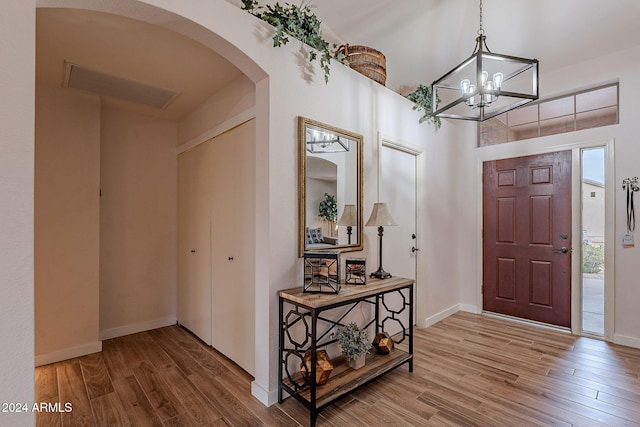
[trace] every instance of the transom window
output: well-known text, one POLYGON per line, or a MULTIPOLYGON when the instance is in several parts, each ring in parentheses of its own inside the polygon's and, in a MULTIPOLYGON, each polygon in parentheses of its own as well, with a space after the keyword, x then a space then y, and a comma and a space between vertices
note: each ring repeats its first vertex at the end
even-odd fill
POLYGON ((619 124, 619 110, 618 106, 619 90, 618 82, 611 84, 533 103, 502 114, 487 120, 479 124, 479 146, 486 146, 532 138, 610 125, 619 124))

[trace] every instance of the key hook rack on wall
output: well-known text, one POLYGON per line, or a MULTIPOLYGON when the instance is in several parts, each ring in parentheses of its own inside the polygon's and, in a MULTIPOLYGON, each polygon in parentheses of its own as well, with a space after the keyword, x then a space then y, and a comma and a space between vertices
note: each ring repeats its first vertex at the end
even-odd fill
POLYGON ((639 181, 639 177, 634 177, 632 178, 627 178, 623 179, 622 185, 622 189, 625 190, 631 190, 635 192, 640 190, 640 188, 638 185, 639 181))

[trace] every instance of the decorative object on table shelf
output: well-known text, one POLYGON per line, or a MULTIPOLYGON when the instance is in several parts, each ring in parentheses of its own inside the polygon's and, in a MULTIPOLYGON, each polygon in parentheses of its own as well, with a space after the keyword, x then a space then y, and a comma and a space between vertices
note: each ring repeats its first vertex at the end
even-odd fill
POLYGON ((388 211, 387 204, 385 203, 375 203, 371 214, 365 226, 378 226, 379 246, 379 266, 377 271, 373 272, 370 276, 373 278, 378 278, 383 279, 392 277, 391 274, 385 271, 382 266, 382 239, 384 230, 383 226, 393 226, 397 225, 388 211))
POLYGON ((358 369, 365 365, 365 358, 371 346, 367 332, 358 326, 355 322, 351 322, 341 328, 337 336, 337 340, 341 347, 342 353, 346 358, 348 365, 354 369, 358 369))
POLYGON ((372 48, 364 46, 344 44, 339 47, 335 54, 336 58, 344 58, 350 67, 356 71, 384 86, 386 82, 387 75, 386 70, 386 58, 384 54, 372 48))
POLYGON ((347 258, 345 262, 345 284, 366 285, 366 258, 347 258))
POLYGON ((340 253, 337 251, 306 251, 304 254, 304 277, 303 292, 322 293, 339 293, 341 286, 339 281, 340 273, 340 253))
POLYGON ((483 24, 483 4, 480 0, 480 26, 473 54, 459 65, 432 84, 432 99, 442 98, 444 105, 439 108, 432 101, 432 116, 439 117, 483 121, 537 99, 539 94, 538 79, 538 60, 510 56, 493 53, 488 49, 483 24))
POLYGON ((391 352, 394 347, 394 342, 387 332, 381 332, 376 335, 372 344, 376 348, 379 353, 387 354, 391 352))
POLYGON ((346 226, 347 230, 348 244, 350 245, 351 243, 352 227, 358 225, 358 220, 356 208, 354 204, 345 204, 342 215, 338 221, 338 226, 346 226))
MULTIPOLYGON (((331 44, 324 40, 320 27, 321 21, 310 10, 308 5, 299 6, 286 3, 280 4, 262 6, 255 0, 241 0, 243 4, 241 8, 260 19, 274 26, 273 46, 276 47, 287 44, 289 40, 288 34, 314 49, 309 50, 308 57, 309 63, 319 58, 320 66, 324 74, 325 82, 327 82, 330 74, 330 62, 332 58, 331 50, 336 49, 337 44, 331 44)), ((345 62, 344 54, 335 55, 335 59, 341 62, 345 62)))
MULTIPOLYGON (((324 350, 320 350, 316 352, 316 385, 325 385, 334 368, 333 364, 332 364, 327 352, 324 350)), ((311 371, 311 351, 309 350, 304 353, 304 363, 301 363, 300 367, 307 382, 309 382, 309 375, 311 371)))

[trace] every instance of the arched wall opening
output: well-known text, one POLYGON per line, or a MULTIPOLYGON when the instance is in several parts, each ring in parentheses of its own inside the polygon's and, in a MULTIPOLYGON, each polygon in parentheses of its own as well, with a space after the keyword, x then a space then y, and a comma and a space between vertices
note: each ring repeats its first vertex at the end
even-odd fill
MULTIPOLYGON (((161 2, 142 2, 134 0, 125 0, 114 2, 94 1, 44 0, 36 2, 37 8, 68 8, 107 13, 133 19, 168 29, 196 41, 221 55, 234 65, 255 84, 255 106, 249 111, 244 112, 236 120, 244 120, 255 116, 255 159, 268 158, 269 152, 269 80, 265 69, 270 59, 255 46, 254 35, 243 34, 234 23, 241 15, 244 19, 245 13, 225 1, 178 4, 165 8, 151 4, 161 2)), ((256 189, 254 222, 256 232, 255 241, 264 243, 256 243, 255 256, 254 281, 256 301, 265 301, 264 297, 258 296, 270 293, 269 289, 258 289, 260 281, 264 284, 264 278, 269 276, 268 234, 269 222, 269 163, 255 161, 255 181, 256 189)), ((262 308, 255 305, 256 336, 267 336, 260 345, 268 345, 269 325, 269 307, 262 308)), ((269 362, 255 365, 255 375, 258 389, 269 390, 269 362)), ((193 145, 208 139, 213 135, 205 132, 189 139, 187 143, 193 145)), ((233 127, 235 123, 225 122, 212 132, 223 132, 225 127, 233 127)), ((88 352, 96 348, 90 344, 83 349, 73 349, 88 352)), ((95 104, 95 99, 87 102, 95 104)), ((94 127, 101 124, 93 122, 94 127)))

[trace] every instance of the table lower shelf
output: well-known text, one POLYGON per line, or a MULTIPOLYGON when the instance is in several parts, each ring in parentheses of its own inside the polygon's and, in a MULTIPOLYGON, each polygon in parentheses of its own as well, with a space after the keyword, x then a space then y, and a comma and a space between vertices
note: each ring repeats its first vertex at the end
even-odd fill
MULTIPOLYGON (((378 354, 372 349, 370 353, 366 357, 366 363, 364 367, 356 370, 349 368, 343 356, 332 360, 334 369, 327 383, 316 387, 316 408, 321 408, 362 385, 378 377, 411 360, 413 356, 401 350, 396 348, 388 354, 378 354)), ((311 387, 307 387, 296 394, 311 404, 311 387)), ((293 385, 286 377, 282 381, 282 383, 293 390, 293 385)), ((302 380, 302 373, 299 373, 295 379, 299 384, 302 380)))

